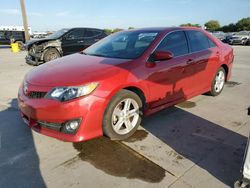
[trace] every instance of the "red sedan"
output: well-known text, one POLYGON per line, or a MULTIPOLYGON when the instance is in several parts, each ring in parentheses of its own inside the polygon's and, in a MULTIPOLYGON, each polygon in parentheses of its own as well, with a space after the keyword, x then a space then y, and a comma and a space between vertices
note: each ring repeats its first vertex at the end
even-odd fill
POLYGON ((40 66, 34 69, 26 75, 18 93, 18 100, 21 113, 24 120, 32 129, 38 132, 64 141, 77 142, 94 138, 104 134, 112 139, 120 140, 125 139, 132 135, 140 125, 142 117, 196 96, 208 92, 213 96, 219 95, 224 87, 224 83, 230 78, 233 59, 233 51, 231 47, 222 43, 203 30, 196 28, 174 27, 176 28, 152 28, 132 30, 116 33, 105 38, 82 52, 61 58, 40 66))

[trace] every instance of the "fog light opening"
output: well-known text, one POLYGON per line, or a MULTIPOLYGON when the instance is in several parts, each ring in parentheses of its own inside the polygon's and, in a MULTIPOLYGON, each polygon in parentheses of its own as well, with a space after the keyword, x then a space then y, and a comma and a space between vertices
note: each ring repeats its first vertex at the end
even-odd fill
POLYGON ((73 132, 74 134, 79 127, 80 125, 80 119, 77 119, 69 121, 64 124, 63 129, 62 131, 68 133, 72 134, 73 132))
POLYGON ((72 131, 73 129, 73 131, 77 129, 79 125, 78 121, 72 121, 66 124, 66 128, 68 131, 72 131))

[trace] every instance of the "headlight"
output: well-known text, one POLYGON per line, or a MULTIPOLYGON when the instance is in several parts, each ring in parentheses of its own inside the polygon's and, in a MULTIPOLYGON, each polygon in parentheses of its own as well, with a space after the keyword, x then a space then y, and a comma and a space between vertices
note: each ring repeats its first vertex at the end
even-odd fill
POLYGON ((43 46, 42 45, 38 45, 34 44, 30 47, 30 52, 35 53, 41 52, 43 50, 43 46))
POLYGON ((93 82, 95 83, 92 83, 82 86, 59 87, 52 89, 52 91, 47 94, 46 98, 50 98, 58 100, 64 102, 62 101, 67 101, 73 99, 90 94, 91 93, 97 88, 98 84, 99 83, 93 82))

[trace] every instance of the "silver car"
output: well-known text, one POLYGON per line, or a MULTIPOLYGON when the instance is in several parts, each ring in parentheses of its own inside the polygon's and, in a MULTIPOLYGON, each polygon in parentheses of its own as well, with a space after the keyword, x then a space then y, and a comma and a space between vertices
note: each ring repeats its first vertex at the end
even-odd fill
POLYGON ((245 45, 249 45, 250 39, 250 31, 241 31, 232 36, 229 40, 229 44, 233 45, 236 44, 245 45))

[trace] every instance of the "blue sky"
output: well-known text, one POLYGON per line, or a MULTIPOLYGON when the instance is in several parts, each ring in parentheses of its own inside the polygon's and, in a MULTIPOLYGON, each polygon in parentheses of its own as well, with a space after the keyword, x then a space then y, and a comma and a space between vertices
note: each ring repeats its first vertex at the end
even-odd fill
MULTIPOLYGON (((250 0, 195 0, 26 0, 26 8, 28 16, 28 21, 33 31, 37 30, 41 31, 50 30, 56 30, 65 27, 85 26, 103 28, 128 28, 129 26, 138 27, 163 26, 177 26, 183 23, 191 22, 203 25, 207 20, 216 19, 223 25, 235 22, 244 17, 250 17, 250 0)), ((19 0, 0 0, 0 25, 22 25, 19 0)))

